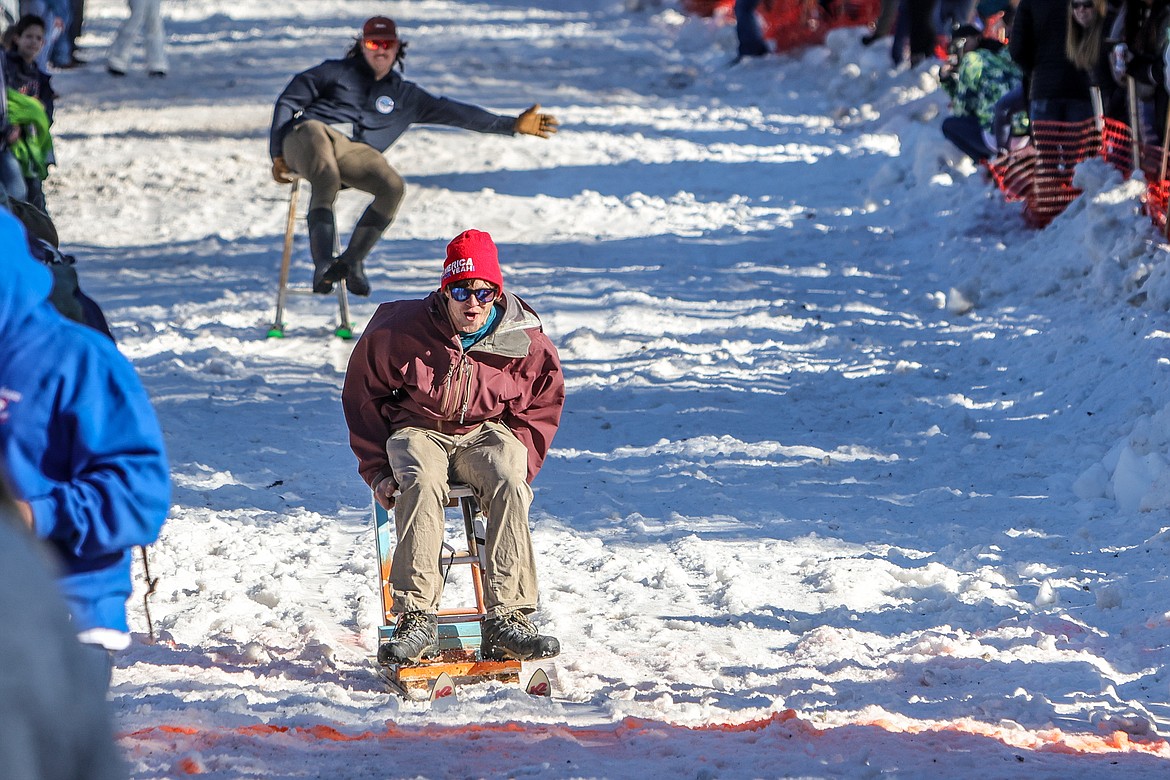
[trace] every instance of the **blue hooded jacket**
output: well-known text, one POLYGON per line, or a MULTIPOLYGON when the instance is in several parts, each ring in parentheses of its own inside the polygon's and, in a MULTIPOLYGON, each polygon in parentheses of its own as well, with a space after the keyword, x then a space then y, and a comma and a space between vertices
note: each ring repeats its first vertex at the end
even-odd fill
POLYGON ((0 208, 0 450, 12 488, 33 508, 36 533, 58 553, 62 564, 61 587, 78 633, 99 629, 128 632, 124 605, 131 592, 130 564, 132 547, 155 542, 170 506, 170 478, 161 432, 154 411, 132 365, 104 334, 61 317, 48 300, 53 281, 49 270, 30 256, 23 226, 8 212, 0 208))

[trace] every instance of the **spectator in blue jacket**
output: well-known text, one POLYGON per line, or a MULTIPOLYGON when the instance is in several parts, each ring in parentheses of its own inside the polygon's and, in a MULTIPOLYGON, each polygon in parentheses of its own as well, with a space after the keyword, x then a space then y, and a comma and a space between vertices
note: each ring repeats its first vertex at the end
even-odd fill
POLYGON ((412 124, 437 124, 502 135, 527 134, 547 138, 557 131, 558 121, 535 104, 517 117, 498 115, 475 106, 432 95, 392 71, 395 65, 402 69, 407 43, 399 40, 395 22, 382 16, 366 20, 361 35, 343 60, 329 60, 294 77, 277 100, 270 132, 269 151, 273 163, 272 176, 279 183, 290 183, 296 175, 309 180, 311 196, 307 217, 310 251, 314 264, 313 290, 319 293, 330 293, 335 283, 344 279, 350 292, 365 297, 371 291, 363 267, 364 259, 393 220, 404 196, 405 182, 382 155, 412 124), (344 252, 335 256, 336 234, 334 203, 341 186, 349 186, 375 196, 358 221, 344 252), (351 127, 349 136, 337 129, 336 124, 351 127))
POLYGON ((111 652, 125 648, 130 640, 124 605, 131 592, 131 550, 156 540, 169 508, 170 478, 160 429, 149 400, 134 369, 104 334, 62 317, 48 300, 53 281, 49 270, 31 257, 23 227, 9 212, 0 209, 0 266, 5 266, 0 287, 0 453, 23 520, 56 553, 62 565, 61 588, 82 645, 109 670, 111 652))

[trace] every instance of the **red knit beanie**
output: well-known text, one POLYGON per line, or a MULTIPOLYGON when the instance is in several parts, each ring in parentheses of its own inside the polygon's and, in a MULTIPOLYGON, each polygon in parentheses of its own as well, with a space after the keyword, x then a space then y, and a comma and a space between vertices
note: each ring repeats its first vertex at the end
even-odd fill
POLYGON ((489 234, 482 231, 472 229, 463 232, 449 243, 446 250, 446 259, 442 272, 440 288, 444 289, 455 283, 477 279, 493 284, 501 293, 503 289, 503 279, 499 265, 497 248, 489 234))

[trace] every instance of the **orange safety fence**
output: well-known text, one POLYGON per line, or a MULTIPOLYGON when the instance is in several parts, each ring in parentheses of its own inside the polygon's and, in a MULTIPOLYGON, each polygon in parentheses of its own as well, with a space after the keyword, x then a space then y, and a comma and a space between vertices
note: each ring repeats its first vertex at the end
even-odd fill
POLYGON ((1170 193, 1170 183, 1167 179, 1166 165, 1163 159, 1164 153, 1162 146, 1149 144, 1142 147, 1142 168, 1147 184, 1145 199, 1145 209, 1153 224, 1164 234, 1167 230, 1167 200, 1170 193))
POLYGON ((1147 186, 1146 203, 1146 210, 1154 225, 1161 231, 1165 233, 1169 231, 1167 220, 1168 204, 1170 197, 1170 181, 1162 180, 1160 181, 1150 181, 1147 186))
MULTIPOLYGON (((1024 219, 1035 228, 1043 228, 1059 215, 1082 192, 1071 183, 1076 165, 1089 157, 1100 157, 1127 176, 1133 174, 1135 146, 1130 128, 1123 123, 1106 118, 1099 129, 1094 118, 1077 123, 1037 121, 1032 124, 1032 143, 1024 148, 1006 153, 986 164, 996 184, 1009 201, 1024 201, 1024 219)), ((1138 163, 1148 183, 1146 210, 1156 226, 1163 228, 1166 224, 1167 202, 1170 185, 1164 178, 1161 146, 1138 145, 1138 163)))
MULTIPOLYGON (((763 22, 763 37, 773 42, 776 51, 780 52, 823 43, 830 30, 837 28, 870 25, 876 20, 880 10, 880 0, 761 0, 757 12, 763 22)), ((734 0, 681 0, 683 11, 703 17, 717 16, 734 17, 734 0)))
MULTIPOLYGON (((993 179, 1009 201, 1024 201, 1024 218, 1032 227, 1043 228, 1059 215, 1082 192, 1071 184, 1075 166, 1089 157, 1101 157, 1128 177, 1134 170, 1134 141, 1129 126, 1106 117, 1099 128, 1095 118, 1076 123, 1038 121, 1032 124, 1032 144, 1009 152, 987 163, 993 179)), ((764 37, 774 42, 777 51, 785 51, 804 46, 822 44, 831 28, 872 25, 880 12, 880 0, 761 0, 757 10, 764 24, 764 37)), ((1139 164, 1147 182, 1145 209, 1155 226, 1170 236, 1170 187, 1162 147, 1139 143, 1139 164)), ((684 12, 704 17, 721 16, 734 19, 735 0, 680 0, 684 12)))

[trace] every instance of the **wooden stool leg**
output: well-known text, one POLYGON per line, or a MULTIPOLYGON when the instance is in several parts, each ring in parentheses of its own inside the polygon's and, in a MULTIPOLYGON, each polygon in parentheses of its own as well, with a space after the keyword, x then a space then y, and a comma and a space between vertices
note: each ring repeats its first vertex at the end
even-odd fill
POLYGON ((460 499, 469 554, 475 558, 475 562, 471 563, 472 579, 476 609, 481 619, 486 616, 486 610, 484 596, 486 583, 485 560, 485 552, 480 546, 475 527, 475 520, 479 513, 478 504, 473 496, 465 496, 460 499))
POLYGON ((279 282, 276 311, 272 327, 268 331, 268 337, 282 338, 285 334, 283 316, 288 286, 298 198, 301 180, 297 178, 292 183, 291 188, 286 228, 279 274, 279 282))

